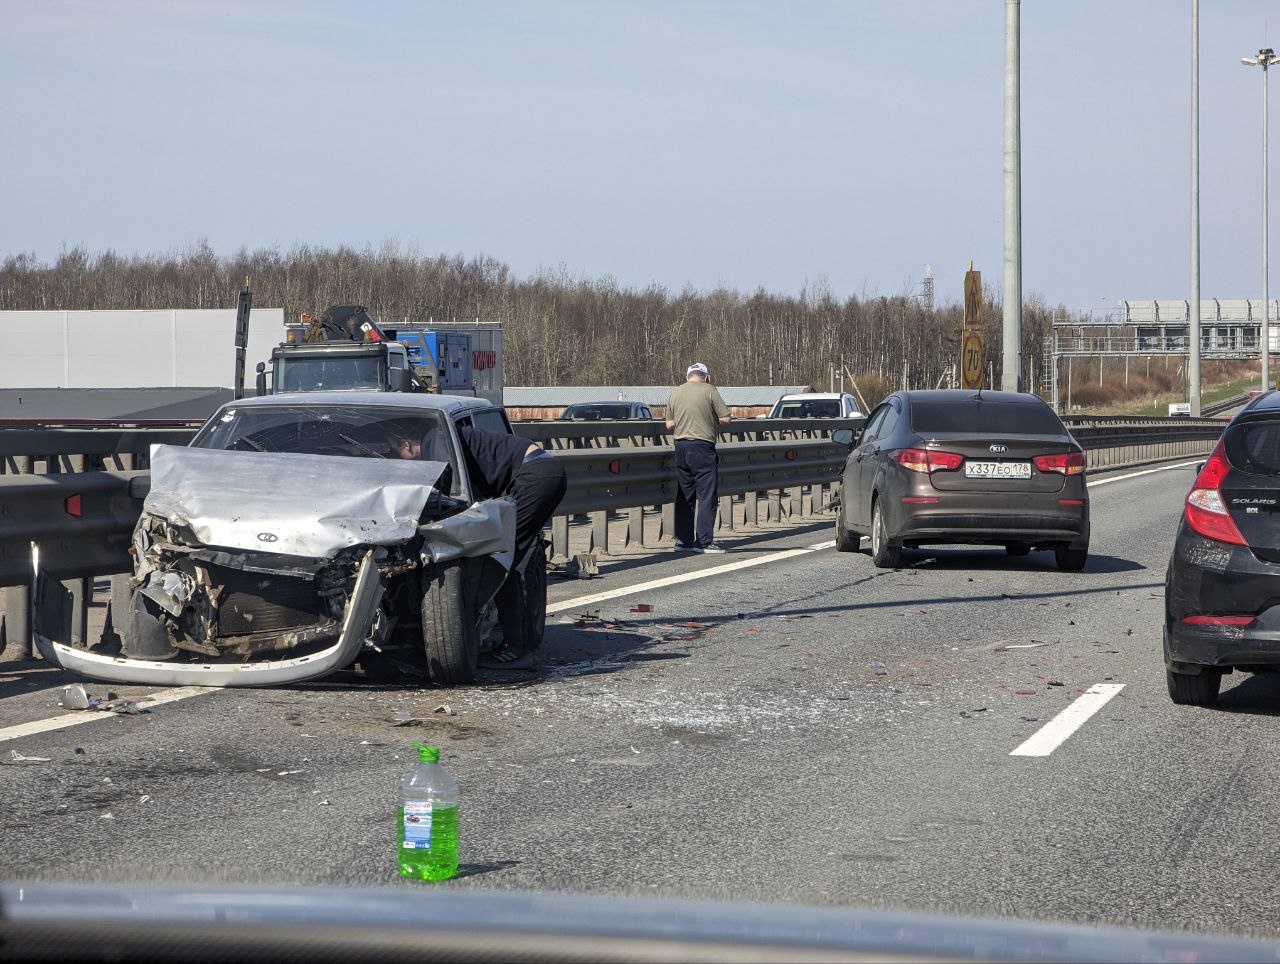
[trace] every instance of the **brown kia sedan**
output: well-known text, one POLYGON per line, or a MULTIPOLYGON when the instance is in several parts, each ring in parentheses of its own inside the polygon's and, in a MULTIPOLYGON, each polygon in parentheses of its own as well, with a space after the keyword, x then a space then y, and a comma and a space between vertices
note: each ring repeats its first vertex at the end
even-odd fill
MULTIPOLYGON (((837 549, 857 552, 863 534, 871 536, 873 562, 884 569, 901 566, 902 550, 928 544, 1002 544, 1011 556, 1024 556, 1033 549, 1053 549, 1059 569, 1078 572, 1086 565, 1089 527, 1085 454, 1050 407, 1036 395, 1019 393, 948 390, 899 392, 888 397, 872 412, 844 467, 836 525, 837 549)), ((832 434, 834 440, 852 445, 853 434, 846 429, 832 434)))

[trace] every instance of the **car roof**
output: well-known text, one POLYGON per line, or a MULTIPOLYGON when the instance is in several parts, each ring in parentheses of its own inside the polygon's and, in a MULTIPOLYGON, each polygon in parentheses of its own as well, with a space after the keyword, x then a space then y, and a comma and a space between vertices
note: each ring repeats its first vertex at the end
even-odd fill
POLYGON ((633 400, 607 399, 609 400, 589 401, 582 401, 570 403, 566 408, 571 408, 583 406, 604 405, 641 405, 645 403, 633 400))
POLYGON ((849 393, 801 393, 797 394, 783 395, 778 401, 803 400, 826 400, 841 399, 849 393))
POLYGON ((339 405, 351 408, 360 407, 390 407, 412 409, 438 410, 453 415, 464 412, 494 407, 487 399, 429 393, 417 393, 362 391, 343 391, 339 392, 309 392, 285 393, 251 397, 227 403, 222 407, 240 407, 249 408, 297 405, 339 405))
POLYGON ((1269 390, 1250 400, 1242 411, 1254 412, 1269 411, 1280 409, 1280 392, 1269 390))
POLYGON ((1048 405, 1038 396, 1031 393, 958 389, 946 389, 944 390, 914 390, 894 393, 910 401, 925 401, 942 402, 964 400, 990 401, 1006 404, 1048 405))

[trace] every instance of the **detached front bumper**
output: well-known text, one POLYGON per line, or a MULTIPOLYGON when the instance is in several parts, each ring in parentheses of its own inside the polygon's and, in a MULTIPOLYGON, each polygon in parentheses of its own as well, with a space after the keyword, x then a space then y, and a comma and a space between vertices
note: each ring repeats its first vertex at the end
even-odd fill
MULTIPOLYGON (((267 686, 300 682, 320 678, 350 665, 359 654, 371 630, 384 589, 372 549, 364 554, 343 618, 340 635, 332 647, 293 659, 245 661, 241 663, 154 661, 99 654, 66 645, 42 631, 42 615, 57 611, 63 602, 54 596, 65 589, 36 570, 33 612, 33 627, 37 648, 45 661, 88 678, 109 682, 175 686, 208 686, 212 687, 267 686)), ((68 625, 68 620, 54 619, 44 624, 49 626, 68 625)))

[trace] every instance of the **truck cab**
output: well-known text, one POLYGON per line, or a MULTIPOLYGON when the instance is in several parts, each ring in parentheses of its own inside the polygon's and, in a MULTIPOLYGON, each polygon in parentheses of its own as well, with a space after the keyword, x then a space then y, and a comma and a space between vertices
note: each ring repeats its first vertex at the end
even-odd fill
MULTIPOLYGON (((424 387, 414 376, 405 346, 386 342, 335 341, 279 345, 273 349, 271 357, 271 393, 334 391, 423 391, 424 387)), ((257 383, 258 395, 267 394, 265 365, 259 365, 257 383)))

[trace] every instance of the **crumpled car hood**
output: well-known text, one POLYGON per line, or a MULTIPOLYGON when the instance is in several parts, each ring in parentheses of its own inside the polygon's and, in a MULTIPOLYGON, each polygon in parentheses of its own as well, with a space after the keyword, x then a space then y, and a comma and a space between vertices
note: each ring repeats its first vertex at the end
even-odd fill
POLYGON ((325 558, 354 545, 388 545, 406 542, 414 536, 420 515, 447 463, 283 453, 242 452, 158 445, 151 448, 151 486, 142 511, 186 528, 205 546, 325 558))

